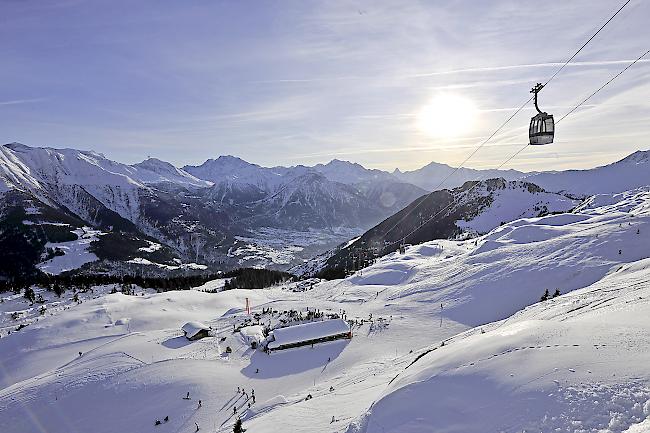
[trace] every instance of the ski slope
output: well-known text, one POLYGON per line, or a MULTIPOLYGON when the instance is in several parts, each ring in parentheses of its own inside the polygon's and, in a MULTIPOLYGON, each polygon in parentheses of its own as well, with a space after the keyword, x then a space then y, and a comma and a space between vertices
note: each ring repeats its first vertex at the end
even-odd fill
MULTIPOLYGON (((65 293, 61 301, 68 305, 0 339, 0 432, 193 432, 197 422, 203 431, 231 431, 237 415, 251 432, 455 432, 492 431, 647 432, 650 403, 650 341, 648 330, 650 283, 650 190, 642 189, 592 198, 574 213, 522 219, 505 224, 478 238, 465 241, 435 241, 407 248, 406 255, 392 254, 347 279, 306 285, 298 292, 293 284, 261 290, 234 290, 211 293, 195 290, 126 296, 120 293, 105 294, 76 305, 69 303, 72 293, 65 293), (252 322, 243 312, 248 297, 261 324, 303 323, 285 311, 305 315, 308 310, 344 315, 353 322, 353 338, 268 354, 250 349, 248 330, 235 330, 252 322), (188 321, 199 321, 211 326, 216 337, 188 342, 179 328, 188 321), (558 288, 564 295, 538 304, 542 292, 558 288), (157 426, 153 423, 168 416, 170 420, 157 426), (236 393, 241 386, 249 395, 236 393)), ((15 295, 1 304, 5 327, 12 322, 9 313, 28 306, 15 295)))
POLYGON ((469 331, 449 340, 445 346, 432 346, 432 350, 399 375, 386 389, 359 423, 350 428, 350 432, 479 432, 494 431, 633 432, 650 431, 650 333, 650 258, 621 267, 595 284, 563 296, 533 305, 508 319, 469 331))

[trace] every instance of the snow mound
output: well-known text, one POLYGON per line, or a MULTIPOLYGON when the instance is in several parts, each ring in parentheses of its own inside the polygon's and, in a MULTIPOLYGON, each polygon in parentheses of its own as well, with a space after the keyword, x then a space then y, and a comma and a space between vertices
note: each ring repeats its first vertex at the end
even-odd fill
POLYGON ((528 308, 510 319, 470 331, 440 347, 435 347, 396 378, 372 406, 367 416, 350 428, 351 433, 435 431, 477 433, 492 431, 634 432, 643 430, 648 424, 646 407, 650 392, 650 377, 647 329, 650 325, 650 259, 645 259, 588 287, 528 308))

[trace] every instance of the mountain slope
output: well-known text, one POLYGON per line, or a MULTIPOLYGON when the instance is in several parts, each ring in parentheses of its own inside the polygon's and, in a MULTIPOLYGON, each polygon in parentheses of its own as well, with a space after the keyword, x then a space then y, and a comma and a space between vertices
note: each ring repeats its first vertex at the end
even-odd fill
POLYGON ((418 186, 428 191, 433 191, 441 187, 448 188, 454 188, 462 185, 467 181, 479 179, 498 178, 503 178, 506 180, 517 180, 525 177, 525 173, 519 172, 515 170, 479 170, 461 167, 454 173, 455 167, 444 164, 432 162, 427 165, 417 170, 402 172, 397 169, 393 172, 393 176, 401 180, 418 186), (444 179, 444 185, 440 185, 444 179))
POLYGON ((410 366, 392 382, 371 407, 362 421, 348 432, 390 432, 438 431, 477 433, 488 431, 518 431, 643 432, 650 430, 650 375, 646 367, 649 362, 647 330, 650 325, 650 259, 645 259, 622 267, 616 272, 583 289, 530 307, 504 321, 469 331, 446 342, 445 347, 437 347, 410 366))
POLYGON ((650 185, 650 151, 638 151, 614 163, 588 170, 571 170, 558 172, 540 173, 526 177, 527 181, 534 183, 550 191, 564 192, 583 197, 595 194, 617 193, 644 186, 650 185))
POLYGON ((454 189, 437 191, 419 198, 397 213, 366 232, 358 239, 328 259, 326 268, 357 268, 360 256, 365 264, 374 255, 380 256, 396 250, 402 238, 406 237, 403 242, 416 244, 435 239, 450 239, 460 236, 483 234, 502 224, 519 218, 540 216, 556 212, 567 212, 576 206, 579 202, 562 195, 547 192, 537 186, 527 182, 513 181, 508 182, 503 179, 490 179, 475 187, 475 183, 469 182, 462 186, 454 189))
MULTIPOLYGON (((35 148, 12 142, 0 148, 0 194, 18 190, 44 206, 58 210, 104 232, 128 232, 130 236, 153 239, 173 250, 175 255, 185 260, 197 261, 227 269, 253 263, 257 266, 286 266, 310 255, 320 253, 345 240, 348 234, 355 235, 395 211, 423 191, 387 177, 378 188, 336 182, 308 166, 264 168, 233 157, 221 157, 197 167, 186 167, 190 172, 153 158, 131 166, 114 162, 95 152, 70 149, 35 148), (269 243, 266 233, 273 229, 280 238, 269 243), (277 241, 293 242, 299 236, 298 244, 283 245, 277 241), (384 200, 377 201, 378 191, 385 191, 384 200), (392 190, 400 194, 399 199, 391 199, 392 190)), ((321 167, 335 177, 334 171, 352 169, 358 176, 349 180, 376 178, 375 172, 352 164, 340 162, 321 167)), ((140 260, 137 248, 128 254, 120 254, 130 260, 140 260)), ((105 245, 108 238, 101 238, 94 244, 105 245)), ((40 229, 36 226, 25 229, 34 232, 40 229)), ((100 257, 115 256, 99 252, 100 257)))
POLYGON ((505 224, 480 237, 468 240, 438 240, 406 248, 405 254, 392 253, 344 280, 288 284, 261 290, 232 290, 209 294, 198 290, 157 293, 136 288, 137 296, 110 292, 112 287, 95 287, 92 295, 80 293, 83 303, 74 303, 70 292, 60 298, 36 286, 35 290, 43 296, 48 313, 42 317, 20 294, 3 294, 0 309, 0 391, 0 431, 11 433, 39 430, 45 424, 48 432, 91 431, 100 433, 195 429, 231 432, 235 419, 233 405, 249 432, 274 433, 278 428, 306 433, 447 431, 451 432, 534 431, 638 433, 648 424, 650 396, 648 318, 650 269, 647 246, 650 239, 650 193, 647 189, 595 198, 573 213, 522 219, 505 224), (310 311, 344 315, 353 322, 353 338, 267 354, 251 348, 246 337, 256 327, 233 331, 247 324, 246 298, 262 324, 302 323, 310 311), (215 336, 190 343, 181 333, 182 324, 195 319, 212 326, 215 336), (563 295, 538 304, 544 290, 559 288, 563 295), (169 421, 156 427, 153 421, 167 417, 169 421), (237 392, 237 387, 245 387, 249 398, 237 392))

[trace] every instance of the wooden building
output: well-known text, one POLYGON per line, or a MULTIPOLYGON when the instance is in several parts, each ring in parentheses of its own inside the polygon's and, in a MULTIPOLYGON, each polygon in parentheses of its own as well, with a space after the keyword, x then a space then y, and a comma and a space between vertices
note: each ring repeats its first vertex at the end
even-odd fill
POLYGON ((192 341, 211 336, 210 335, 210 327, 200 322, 191 321, 193 322, 187 322, 181 329, 188 340, 192 341))

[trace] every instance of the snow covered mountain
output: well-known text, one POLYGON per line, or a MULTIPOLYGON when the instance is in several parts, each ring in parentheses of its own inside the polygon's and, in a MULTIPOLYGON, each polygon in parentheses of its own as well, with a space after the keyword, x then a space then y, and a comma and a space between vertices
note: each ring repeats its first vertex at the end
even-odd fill
POLYGON ((360 183, 395 180, 395 177, 384 171, 375 169, 367 169, 359 164, 335 159, 326 164, 318 164, 313 167, 314 170, 322 174, 330 180, 339 182, 351 185, 360 183))
POLYGON ((540 173, 525 177, 527 181, 534 183, 550 191, 565 192, 584 197, 595 194, 608 193, 617 193, 648 185, 650 185, 650 151, 637 151, 614 163, 588 170, 572 170, 557 172, 540 173))
POLYGON ((406 248, 405 254, 392 253, 343 280, 288 284, 263 290, 231 290, 208 294, 200 290, 224 283, 217 280, 195 290, 157 293, 136 288, 136 296, 110 292, 112 287, 94 287, 94 293, 80 293, 80 304, 67 292, 61 298, 36 286, 46 312, 42 315, 19 294, 3 293, 0 305, 0 432, 40 431, 45 425, 48 432, 183 431, 196 429, 230 433, 238 416, 247 430, 262 433, 282 431, 355 433, 440 431, 476 433, 506 431, 645 433, 650 427, 650 340, 648 334, 650 311, 650 191, 646 188, 618 194, 597 195, 570 213, 524 218, 506 223, 477 238, 465 240, 437 240, 406 248), (353 338, 268 353, 250 347, 249 336, 256 332, 255 317, 272 326, 305 321, 308 311, 344 315, 353 322, 353 338), (200 321, 212 327, 215 336, 191 342, 182 335, 181 326, 188 321, 200 321), (247 298, 255 316, 244 314, 247 298), (539 301, 547 289, 552 297, 539 301))
MULTIPOLYGON (((32 244, 38 250, 36 256, 42 256, 46 243, 54 240, 42 235, 42 224, 68 224, 69 217, 75 220, 68 233, 69 238, 75 237, 73 232, 85 225, 99 229, 105 233, 130 238, 120 254, 98 254, 104 258, 135 260, 144 263, 139 248, 149 240, 168 246, 171 252, 168 258, 196 261, 225 268, 247 265, 281 267, 312 254, 318 254, 381 220, 425 191, 389 178, 383 181, 383 189, 397 188, 400 194, 396 198, 377 201, 376 190, 331 180, 316 170, 304 166, 264 168, 233 157, 222 157, 185 170, 153 158, 131 166, 112 161, 98 153, 71 149, 35 148, 13 142, 0 148, 0 193, 11 193, 12 209, 21 207, 21 203, 48 217, 23 218, 23 231, 31 236, 41 236, 40 241, 32 244), (263 233, 258 240, 256 235, 265 228, 285 230, 275 233, 276 239, 271 244, 263 233), (287 250, 285 245, 277 246, 279 238, 293 243, 297 233, 302 233, 300 241, 287 250), (55 212, 58 219, 51 219, 55 212)), ((363 177, 363 167, 341 162, 344 167, 353 167, 360 175, 350 181, 375 178, 376 173, 363 177)), ((109 237, 101 237, 95 246, 102 250, 109 237)), ((15 237, 7 244, 16 247, 15 237)), ((111 248, 115 249, 119 243, 113 242, 111 248)))
POLYGON ((429 191, 433 191, 441 188, 440 185, 444 180, 443 188, 452 188, 460 186, 469 180, 495 178, 503 178, 507 180, 516 180, 524 178, 526 174, 515 170, 480 170, 465 168, 460 168, 452 175, 455 168, 448 165, 435 162, 432 162, 427 165, 417 170, 401 172, 398 168, 391 174, 401 180, 418 186, 429 191))
MULTIPOLYGON (((432 163, 417 172, 389 173, 338 160, 312 167, 262 167, 231 156, 224 156, 181 169, 154 158, 132 165, 115 162, 96 152, 33 147, 12 143, 0 147, 0 222, 12 236, 0 237, 0 245, 24 251, 29 245, 37 250, 30 255, 34 272, 38 257, 45 258, 47 249, 62 239, 71 243, 77 230, 88 227, 106 234, 91 242, 100 261, 144 263, 153 257, 142 257, 140 248, 152 242, 165 246, 164 262, 149 265, 161 269, 175 259, 221 269, 243 266, 267 266, 284 268, 301 263, 357 236, 387 218, 379 227, 383 230, 400 219, 400 211, 419 197, 424 197, 426 190, 411 182, 419 183, 428 188, 449 172, 450 167, 432 163), (54 234, 53 224, 69 224, 65 236, 54 234)), ((547 186, 546 191, 564 191, 572 197, 580 198, 595 192, 610 192, 650 184, 647 152, 638 152, 616 163, 590 170, 534 174, 516 186, 503 188, 491 184, 470 194, 467 203, 438 218, 407 240, 412 243, 441 238, 481 234, 499 224, 515 218, 565 210, 570 202, 559 202, 545 192, 536 190, 531 180, 547 186), (509 190, 511 197, 494 191, 509 190)), ((384 238, 380 231, 372 230, 344 253, 346 257, 370 239, 374 249, 394 241, 465 191, 466 185, 454 189, 438 191, 425 198, 422 208, 384 238)), ((464 177, 485 176, 483 171, 459 170, 452 183, 464 177)), ((506 172, 507 178, 520 176, 515 172, 506 172)))
POLYGON ((502 224, 520 218, 542 216, 550 213, 567 212, 581 203, 562 194, 550 193, 531 183, 519 181, 507 181, 503 179, 489 179, 476 186, 476 182, 467 182, 463 186, 448 190, 441 190, 416 199, 403 209, 366 232, 353 242, 340 249, 328 259, 323 269, 348 269, 352 266, 356 268, 355 257, 362 256, 368 259, 395 251, 404 237, 404 243, 416 244, 435 239, 450 239, 462 237, 471 237, 486 233, 502 224))

